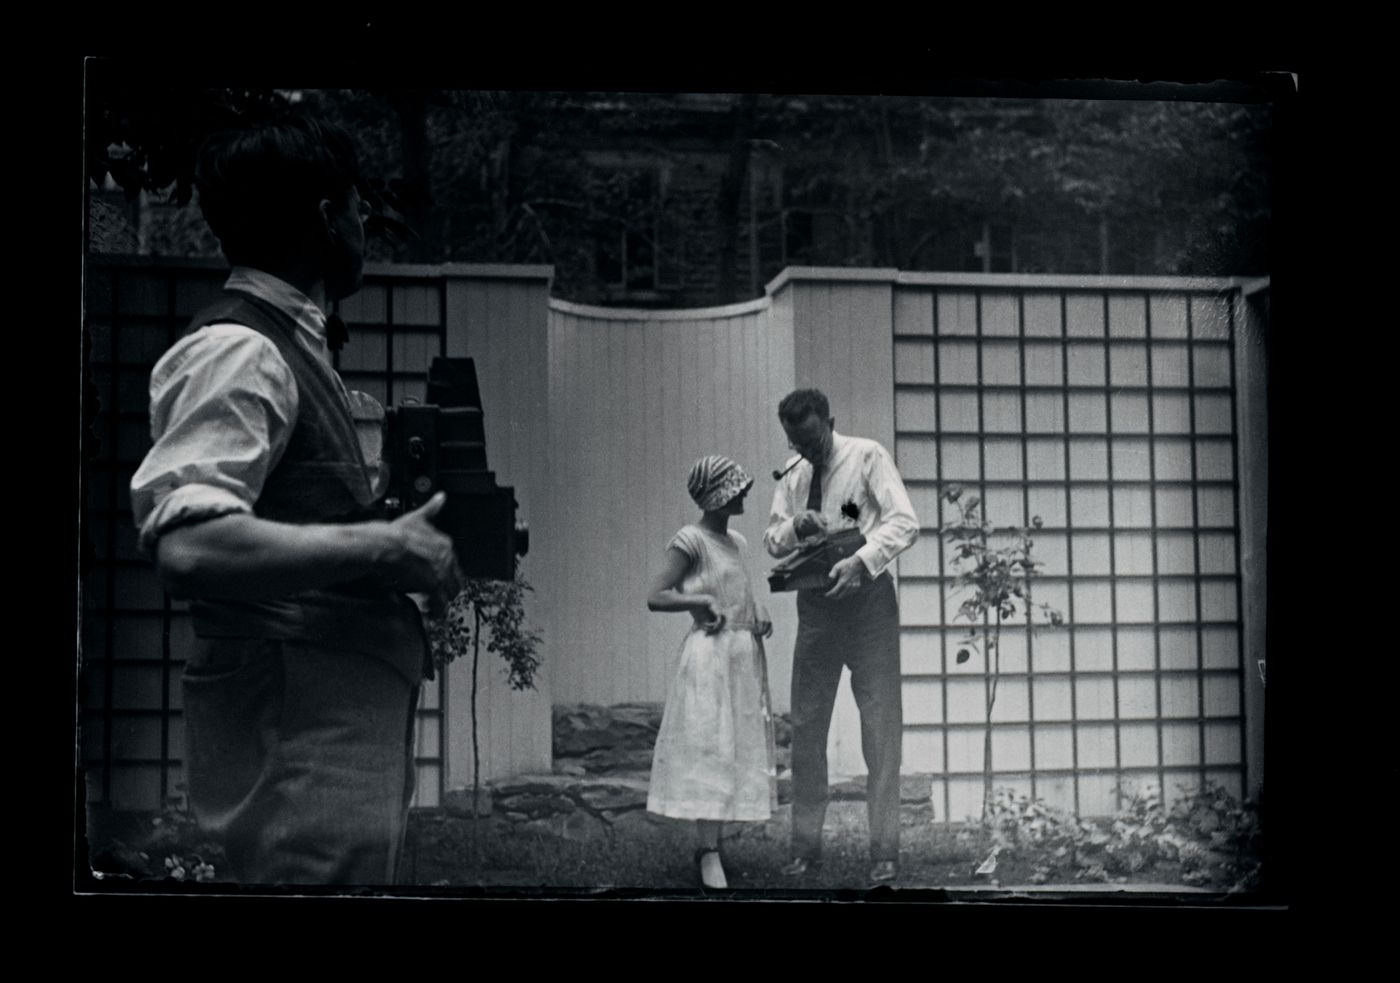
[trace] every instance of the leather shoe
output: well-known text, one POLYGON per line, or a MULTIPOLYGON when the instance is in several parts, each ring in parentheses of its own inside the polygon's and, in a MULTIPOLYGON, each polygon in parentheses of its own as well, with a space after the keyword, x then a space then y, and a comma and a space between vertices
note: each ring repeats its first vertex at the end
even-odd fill
POLYGON ((893 883, 897 877, 897 867, 894 861, 885 860, 877 862, 872 867, 869 878, 872 885, 889 884, 893 883))
POLYGON ((796 857, 782 868, 782 873, 787 876, 803 876, 816 870, 820 867, 820 859, 805 857, 796 857))

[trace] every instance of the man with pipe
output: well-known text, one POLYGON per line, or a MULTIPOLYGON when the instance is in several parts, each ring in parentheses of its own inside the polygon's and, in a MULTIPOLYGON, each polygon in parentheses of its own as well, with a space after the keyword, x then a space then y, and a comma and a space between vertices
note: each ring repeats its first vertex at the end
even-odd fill
POLYGON ((890 564, 917 539, 919 524, 890 452, 874 440, 837 434, 826 396, 816 389, 800 389, 784 397, 777 411, 790 446, 801 456, 773 476, 778 480, 763 541, 772 556, 784 557, 809 540, 844 526, 858 528, 867 541, 857 552, 832 566, 829 589, 798 590, 798 626, 791 689, 793 802, 792 861, 784 870, 795 877, 819 865, 828 790, 826 749, 831 716, 843 666, 850 667, 852 690, 860 713, 862 750, 868 771, 867 795, 873 884, 890 883, 897 878, 902 720, 898 606, 890 564))

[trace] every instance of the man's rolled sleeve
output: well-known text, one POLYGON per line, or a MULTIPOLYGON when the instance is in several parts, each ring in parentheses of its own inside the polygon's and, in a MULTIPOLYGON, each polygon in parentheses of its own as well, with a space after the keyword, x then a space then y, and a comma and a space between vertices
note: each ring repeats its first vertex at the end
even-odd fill
POLYGON ((297 409, 297 390, 291 371, 270 341, 251 329, 235 325, 214 325, 182 339, 153 368, 150 387, 152 447, 131 480, 131 501, 141 549, 151 553, 159 536, 173 527, 237 512, 251 512, 267 476, 285 448, 297 409))
POLYGON ((175 488, 159 499, 139 531, 140 548, 147 553, 153 552, 156 541, 166 532, 177 527, 230 514, 253 512, 251 505, 233 492, 211 485, 191 484, 175 488))

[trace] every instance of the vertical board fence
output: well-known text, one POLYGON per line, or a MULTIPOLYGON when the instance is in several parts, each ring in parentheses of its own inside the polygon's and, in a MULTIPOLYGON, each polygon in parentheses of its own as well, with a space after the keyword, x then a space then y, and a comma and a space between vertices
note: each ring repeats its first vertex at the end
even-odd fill
MULTIPOLYGON (((693 461, 712 452, 731 456, 756 478, 742 515, 730 525, 748 540, 749 572, 763 600, 766 553, 760 543, 774 487, 768 472, 789 454, 775 415, 775 396, 791 387, 791 345, 784 333, 768 324, 766 300, 720 308, 672 312, 639 311, 586 307, 552 299, 550 306, 550 390, 552 399, 554 482, 563 491, 558 522, 566 534, 554 551, 558 580, 569 587, 554 598, 551 623, 566 651, 551 668, 553 693, 563 702, 618 703, 663 700, 689 617, 648 612, 644 600, 671 535, 700 515, 685 488, 693 461)), ((773 680, 788 677, 795 622, 778 609, 774 636, 767 642, 773 680)))

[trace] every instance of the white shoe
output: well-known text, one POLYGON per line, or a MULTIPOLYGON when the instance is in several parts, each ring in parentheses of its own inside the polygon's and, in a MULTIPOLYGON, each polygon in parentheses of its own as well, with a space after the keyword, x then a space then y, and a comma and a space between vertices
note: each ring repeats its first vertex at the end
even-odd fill
POLYGON ((696 851, 695 858, 698 878, 702 889, 719 890, 724 890, 728 887, 720 855, 717 849, 701 848, 696 851))

